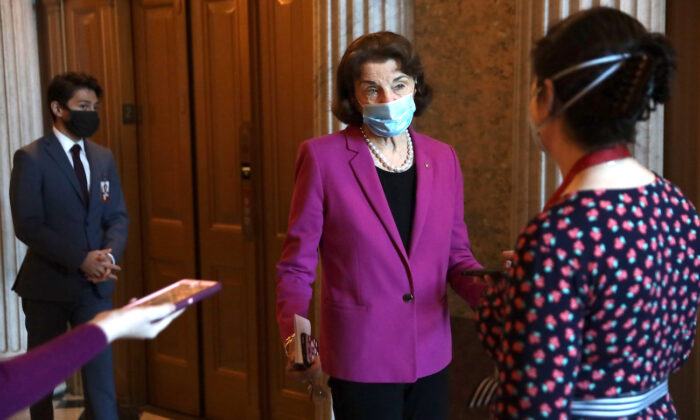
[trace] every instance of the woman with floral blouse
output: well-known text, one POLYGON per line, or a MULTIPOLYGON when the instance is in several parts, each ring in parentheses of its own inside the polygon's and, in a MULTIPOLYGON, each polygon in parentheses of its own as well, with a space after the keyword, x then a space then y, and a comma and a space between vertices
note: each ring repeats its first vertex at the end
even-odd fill
POLYGON ((670 97, 670 79, 676 57, 668 41, 660 34, 649 33, 636 19, 610 8, 597 8, 577 13, 555 25, 533 50, 533 77, 530 105, 533 134, 547 153, 555 160, 566 179, 542 212, 528 223, 517 240, 515 253, 508 276, 486 289, 479 307, 477 328, 484 345, 497 362, 499 384, 493 411, 495 418, 540 419, 596 418, 671 419, 677 418, 667 384, 668 376, 685 362, 691 351, 695 335, 700 266, 698 234, 700 222, 695 208, 674 185, 632 158, 626 146, 634 141, 636 121, 646 120, 651 112, 670 97))

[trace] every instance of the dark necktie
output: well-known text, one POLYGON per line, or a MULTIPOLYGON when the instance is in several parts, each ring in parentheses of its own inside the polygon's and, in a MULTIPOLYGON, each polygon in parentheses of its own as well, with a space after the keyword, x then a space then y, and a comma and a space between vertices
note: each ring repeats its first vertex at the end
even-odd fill
POLYGON ((87 203, 89 198, 88 194, 87 181, 86 175, 84 167, 80 158, 81 147, 79 144, 75 144, 70 150, 73 160, 73 166, 86 203, 87 203))

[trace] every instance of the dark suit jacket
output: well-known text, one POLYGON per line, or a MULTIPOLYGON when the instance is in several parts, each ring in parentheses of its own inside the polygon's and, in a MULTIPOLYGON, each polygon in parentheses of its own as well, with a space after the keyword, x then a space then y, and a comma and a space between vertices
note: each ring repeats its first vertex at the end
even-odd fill
POLYGON ((114 289, 114 281, 105 281, 96 285, 88 281, 79 268, 90 250, 111 248, 113 255, 118 262, 125 248, 128 228, 128 217, 113 156, 110 150, 85 139, 85 150, 90 167, 90 197, 88 207, 82 196, 77 178, 68 157, 54 134, 51 133, 16 151, 10 182, 10 199, 13 220, 16 236, 29 247, 13 288, 21 297, 40 300, 74 302, 87 293, 95 292, 102 297, 108 296, 114 289), (102 201, 100 193, 101 181, 109 181, 109 201, 102 201))

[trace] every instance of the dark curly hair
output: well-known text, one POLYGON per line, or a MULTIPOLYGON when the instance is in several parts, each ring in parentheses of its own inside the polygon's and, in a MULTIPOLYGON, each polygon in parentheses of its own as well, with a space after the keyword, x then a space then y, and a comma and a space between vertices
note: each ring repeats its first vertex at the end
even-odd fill
MULTIPOLYGON (((647 119, 658 104, 666 102, 670 97, 670 80, 675 69, 676 55, 669 41, 661 34, 648 32, 641 23, 632 17, 616 9, 599 7, 577 13, 551 27, 546 35, 536 43, 532 53, 533 72, 539 84, 561 71, 582 62, 611 54, 630 54, 617 71, 582 97, 562 113, 576 141, 588 151, 622 142, 634 142, 636 122, 647 119)), ((573 72, 553 81, 555 97, 553 113, 587 86, 612 64, 586 68, 573 72)))
POLYGON ((97 80, 92 76, 85 73, 69 72, 54 76, 47 89, 47 101, 49 108, 49 112, 53 119, 56 118, 51 110, 51 102, 56 101, 63 106, 67 106, 67 102, 72 98, 77 90, 84 89, 93 90, 98 98, 102 97, 103 91, 97 80))
POLYGON ((420 58, 409 41, 405 37, 392 32, 384 31, 364 35, 353 41, 346 50, 338 66, 336 81, 336 93, 333 100, 332 111, 339 120, 346 124, 360 126, 363 122, 363 117, 361 111, 357 109, 356 103, 354 82, 360 75, 361 66, 367 62, 384 62, 393 58, 397 63, 401 71, 415 80, 415 92, 414 99, 416 107, 415 115, 419 116, 426 110, 432 99, 432 89, 425 81, 423 68, 420 58))

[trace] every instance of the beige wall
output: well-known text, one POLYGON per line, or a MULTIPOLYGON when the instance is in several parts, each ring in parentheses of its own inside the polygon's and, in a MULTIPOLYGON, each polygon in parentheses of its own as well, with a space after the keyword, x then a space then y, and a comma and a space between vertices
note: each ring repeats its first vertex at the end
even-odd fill
MULTIPOLYGON (((520 229, 527 220, 536 214, 562 178, 555 164, 536 149, 529 137, 527 109, 530 74, 529 53, 532 40, 539 38, 552 23, 576 11, 598 5, 617 7, 637 18, 651 30, 663 32, 665 27, 665 0, 614 1, 598 0, 414 0, 414 43, 422 57, 428 81, 436 90, 433 103, 426 113, 415 122, 418 130, 454 146, 461 161, 465 187, 465 216, 474 253, 483 265, 496 267, 503 263, 499 251, 511 248, 520 229)), ((639 125, 634 155, 640 162, 661 173, 663 157, 663 109, 659 108, 648 122, 639 125)), ((452 315, 460 317, 469 316, 469 309, 452 294, 450 301, 452 315)))
MULTIPOLYGON (((435 90, 434 102, 426 113, 415 121, 417 130, 454 146, 461 163, 464 179, 465 215, 474 254, 483 265, 497 267, 502 264, 500 252, 513 246, 518 231, 528 219, 536 214, 561 179, 555 164, 536 150, 529 137, 527 107, 529 96, 529 52, 532 40, 539 38, 552 23, 576 11, 598 5, 616 7, 636 17, 650 29, 663 32, 665 19, 665 0, 414 0, 414 43, 423 60, 427 80, 435 90)), ((471 312, 463 300, 450 293, 454 353, 451 381, 451 419, 469 419, 486 418, 486 411, 470 411, 465 403, 479 380, 492 371, 492 364, 477 341, 471 312)), ((663 111, 658 110, 648 124, 640 124, 634 155, 639 160, 660 173, 662 161, 663 111)))
MULTIPOLYGON (((464 178, 465 202, 465 217, 474 254, 483 265, 497 267, 502 264, 501 250, 512 248, 513 239, 510 227, 510 199, 512 192, 512 136, 514 120, 514 100, 513 96, 516 24, 516 7, 514 1, 414 0, 414 43, 422 58, 428 83, 434 88, 434 99, 427 112, 416 120, 416 128, 421 132, 453 146, 460 160, 464 178)), ((471 310, 455 294, 450 293, 450 306, 453 316, 468 317, 471 310)))
POLYGON ((427 112, 416 120, 418 130, 439 140, 453 145, 461 162, 465 183, 465 216, 474 253, 482 264, 492 267, 501 264, 500 250, 509 248, 513 241, 509 229, 509 198, 511 194, 511 142, 513 126, 513 73, 515 53, 515 3, 511 1, 491 1, 415 0, 414 41, 424 63, 427 81, 434 87, 434 100, 427 112))
MULTIPOLYGON (((497 267, 502 264, 501 250, 511 248, 514 241, 511 231, 510 212, 513 167, 512 140, 514 121, 514 73, 516 53, 516 6, 513 0, 466 1, 450 0, 414 0, 414 43, 423 61, 427 80, 434 90, 433 102, 426 113, 417 119, 415 124, 418 131, 452 145, 460 160, 464 178, 465 204, 465 217, 474 254, 483 265, 497 267)), ((479 380, 492 372, 491 363, 478 342, 468 306, 455 293, 450 293, 454 353, 450 381, 450 419, 487 419, 487 410, 469 410, 466 402, 479 380)))

